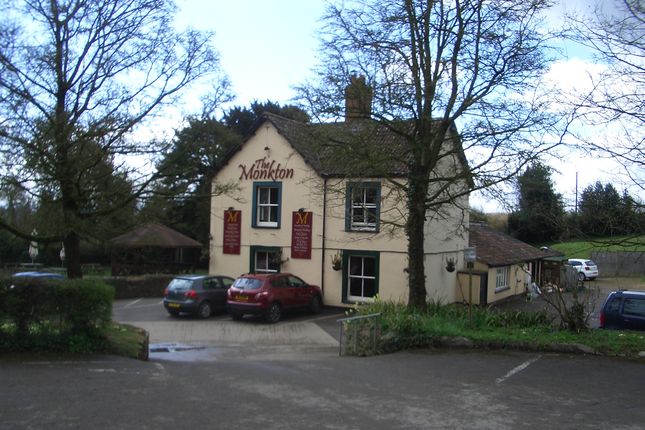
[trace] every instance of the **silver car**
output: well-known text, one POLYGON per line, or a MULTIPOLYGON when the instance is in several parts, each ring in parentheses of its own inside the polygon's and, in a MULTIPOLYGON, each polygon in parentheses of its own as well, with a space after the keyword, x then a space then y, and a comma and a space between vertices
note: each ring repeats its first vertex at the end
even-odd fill
POLYGON ((587 259, 569 259, 568 264, 576 269, 578 273, 577 277, 579 281, 592 280, 596 279, 599 275, 598 267, 594 261, 587 259))

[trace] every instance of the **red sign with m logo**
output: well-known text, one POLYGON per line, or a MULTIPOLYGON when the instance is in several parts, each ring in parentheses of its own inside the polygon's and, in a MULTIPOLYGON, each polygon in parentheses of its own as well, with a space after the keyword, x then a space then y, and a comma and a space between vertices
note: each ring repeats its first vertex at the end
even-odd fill
POLYGON ((307 259, 311 259, 312 237, 312 224, 313 212, 297 212, 293 212, 292 219, 292 231, 291 254, 291 258, 307 259))
POLYGON ((241 211, 237 210, 225 210, 224 213, 223 249, 223 254, 240 254, 241 232, 241 211))

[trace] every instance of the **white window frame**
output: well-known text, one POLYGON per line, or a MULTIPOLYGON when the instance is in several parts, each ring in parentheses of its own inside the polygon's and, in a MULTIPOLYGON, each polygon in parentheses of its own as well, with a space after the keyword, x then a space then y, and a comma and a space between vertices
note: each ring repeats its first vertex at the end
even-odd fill
POLYGON ((255 225, 258 227, 279 227, 280 211, 280 191, 278 187, 270 186, 258 185, 256 189, 256 221, 255 225), (264 192, 268 193, 268 202, 262 202, 263 191, 264 192), (271 200, 271 195, 273 190, 277 193, 275 202, 271 200), (277 208, 275 211, 275 219, 271 219, 272 208, 277 208), (268 214, 268 220, 263 219, 263 214, 268 214))
POLYGON ((498 292, 510 289, 510 266, 503 267, 496 267, 496 279, 495 292, 498 292))
POLYGON ((375 182, 373 183, 356 183, 350 184, 349 209, 349 229, 352 231, 368 231, 372 232, 378 230, 379 210, 379 183, 375 182), (362 221, 355 221, 355 211, 362 210, 362 221), (368 201, 368 191, 374 192, 374 201, 368 201), (370 214, 372 214, 374 221, 369 223, 370 214))
POLYGON ((376 290, 374 295, 378 295, 377 280, 378 272, 373 275, 374 276, 365 274, 365 259, 369 258, 374 260, 374 266, 376 271, 378 267, 376 263, 376 257, 371 256, 353 255, 348 256, 347 283, 347 299, 351 302, 370 302, 374 300, 374 297, 367 297, 364 295, 365 287, 365 280, 372 280, 375 284, 376 290), (351 289, 352 279, 361 279, 361 296, 357 296, 351 295, 351 289), (361 273, 353 276, 350 269, 353 257, 361 260, 361 273))
POLYGON ((277 254, 277 251, 263 250, 255 250, 254 253, 254 271, 257 273, 279 273, 279 270, 275 269, 270 269, 270 262, 272 254, 277 254), (260 269, 259 261, 262 261, 266 268, 260 269), (265 258, 260 259, 260 254, 264 254, 263 257, 265 258))

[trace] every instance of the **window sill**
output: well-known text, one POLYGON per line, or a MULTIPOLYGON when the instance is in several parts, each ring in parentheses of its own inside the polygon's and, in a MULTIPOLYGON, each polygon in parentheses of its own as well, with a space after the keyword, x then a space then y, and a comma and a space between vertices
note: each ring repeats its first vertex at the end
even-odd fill
POLYGON ((377 233, 378 231, 379 230, 375 228, 371 228, 363 227, 364 228, 357 227, 353 227, 348 230, 345 231, 350 232, 354 232, 373 233, 377 233))
POLYGON ((495 289, 495 293, 498 293, 503 292, 509 290, 510 290, 510 286, 505 286, 503 287, 497 288, 495 289))

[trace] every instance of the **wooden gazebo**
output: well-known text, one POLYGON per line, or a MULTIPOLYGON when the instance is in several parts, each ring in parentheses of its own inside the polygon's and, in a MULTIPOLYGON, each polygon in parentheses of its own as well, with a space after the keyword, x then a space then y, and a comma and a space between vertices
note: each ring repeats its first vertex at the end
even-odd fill
POLYGON ((198 264, 201 252, 202 244, 195 240, 166 226, 156 223, 151 223, 136 228, 111 240, 111 267, 113 276, 137 275, 149 273, 185 273, 193 271, 198 264))

